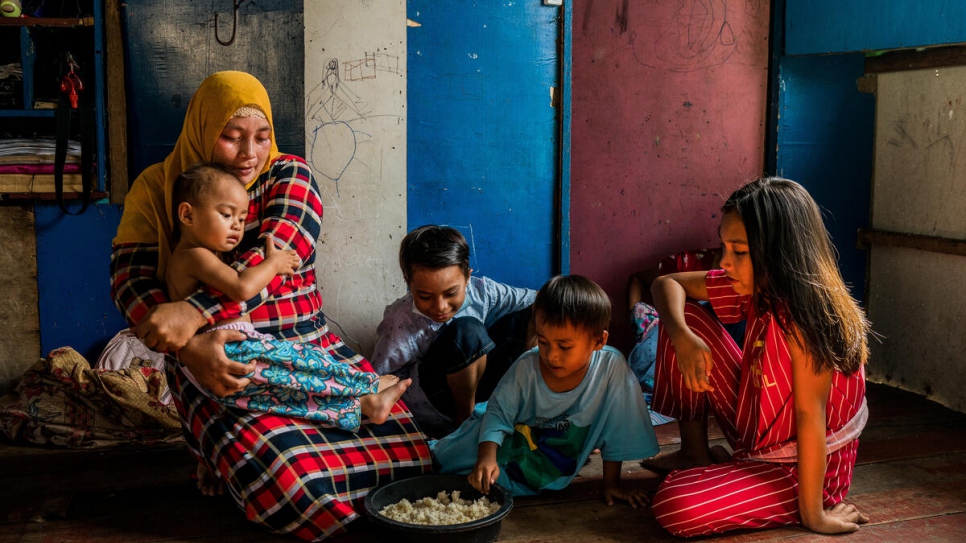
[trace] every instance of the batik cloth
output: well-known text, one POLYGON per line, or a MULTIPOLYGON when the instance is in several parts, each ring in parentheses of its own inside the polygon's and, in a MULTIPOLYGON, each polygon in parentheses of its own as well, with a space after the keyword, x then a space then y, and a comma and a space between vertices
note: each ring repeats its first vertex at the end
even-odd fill
MULTIPOLYGON (((379 376, 374 373, 361 371, 350 365, 335 359, 328 351, 314 344, 275 339, 270 335, 258 333, 248 322, 236 322, 211 329, 236 329, 248 335, 247 340, 227 343, 225 347, 226 354, 231 360, 244 364, 255 361, 255 370, 244 376, 252 381, 244 389, 223 398, 208 393, 209 397, 227 406, 306 419, 351 432, 357 431, 362 423, 362 416, 359 397, 377 392, 379 376)), ((186 375, 192 380, 190 372, 185 369, 186 375)))

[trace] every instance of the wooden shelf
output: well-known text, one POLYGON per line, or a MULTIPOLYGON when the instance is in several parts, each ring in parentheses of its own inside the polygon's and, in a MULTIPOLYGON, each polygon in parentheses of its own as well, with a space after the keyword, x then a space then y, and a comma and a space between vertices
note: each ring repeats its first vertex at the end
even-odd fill
POLYGON ((0 109, 0 118, 19 117, 48 117, 52 118, 55 116, 56 110, 52 109, 0 109))
MULTIPOLYGON (((0 203, 14 201, 34 200, 35 201, 56 201, 56 193, 36 192, 27 192, 15 193, 0 193, 0 203)), ((81 194, 77 192, 69 192, 65 190, 62 196, 63 200, 69 202, 81 200, 81 194)), ((93 190, 91 193, 91 201, 93 202, 108 198, 109 194, 101 191, 93 190)))
POLYGON ((0 26, 26 27, 90 27, 94 26, 94 17, 90 16, 81 18, 57 18, 23 17, 16 18, 10 17, 0 17, 0 26))

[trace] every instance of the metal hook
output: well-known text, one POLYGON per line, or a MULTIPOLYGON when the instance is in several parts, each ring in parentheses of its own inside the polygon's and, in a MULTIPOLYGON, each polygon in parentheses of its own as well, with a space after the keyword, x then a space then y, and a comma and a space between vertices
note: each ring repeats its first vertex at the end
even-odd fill
POLYGON ((230 38, 226 41, 221 40, 218 34, 218 13, 215 13, 214 17, 215 33, 215 38, 218 43, 224 46, 229 46, 234 42, 237 25, 237 13, 239 7, 244 0, 234 0, 233 5, 233 24, 230 38))

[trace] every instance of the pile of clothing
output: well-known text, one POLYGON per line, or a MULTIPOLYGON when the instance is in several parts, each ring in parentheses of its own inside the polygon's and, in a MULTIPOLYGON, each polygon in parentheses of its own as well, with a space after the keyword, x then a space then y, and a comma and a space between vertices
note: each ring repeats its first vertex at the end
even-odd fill
MULTIPOLYGON (((2 138, 0 142, 0 193, 55 193, 54 174, 54 156, 56 144, 54 138, 2 138)), ((70 139, 67 144, 67 155, 64 168, 64 193, 81 192, 83 187, 81 175, 81 143, 70 139)))

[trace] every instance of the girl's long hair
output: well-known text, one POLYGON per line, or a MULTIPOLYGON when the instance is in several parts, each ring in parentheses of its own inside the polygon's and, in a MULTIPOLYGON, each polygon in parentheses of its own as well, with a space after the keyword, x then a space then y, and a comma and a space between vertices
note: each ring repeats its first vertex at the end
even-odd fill
POLYGON ((745 225, 754 273, 755 292, 753 300, 760 314, 771 310, 784 331, 789 334, 793 323, 801 334, 796 336, 802 347, 810 352, 816 364, 815 371, 836 369, 848 375, 857 371, 868 359, 867 338, 872 328, 864 312, 846 288, 836 262, 837 256, 817 205, 805 189, 795 181, 779 178, 760 178, 733 192, 722 208, 723 213, 735 213, 745 225))

